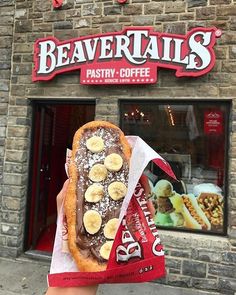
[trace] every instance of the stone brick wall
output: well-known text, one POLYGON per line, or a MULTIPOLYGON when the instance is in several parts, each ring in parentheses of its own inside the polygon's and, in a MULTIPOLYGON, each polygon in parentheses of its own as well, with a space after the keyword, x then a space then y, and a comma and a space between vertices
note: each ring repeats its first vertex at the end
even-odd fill
POLYGON ((11 240, 17 239, 11 235, 15 233, 11 230, 12 226, 8 224, 8 222, 5 223, 4 217, 8 214, 9 199, 4 196, 5 187, 3 184, 3 171, 5 163, 5 152, 7 125, 7 120, 9 101, 10 84, 11 74, 11 63, 12 51, 13 35, 14 13, 14 4, 12 0, 0 1, 0 252, 5 251, 8 253, 8 246, 12 246, 11 240))
POLYGON ((31 127, 31 107, 28 99, 96 99, 96 118, 108 120, 115 123, 119 123, 119 112, 118 103, 119 99, 189 99, 228 100, 232 101, 232 119, 230 130, 229 175, 228 216, 229 225, 227 237, 218 237, 161 231, 161 236, 167 252, 167 277, 160 281, 164 284, 204 290, 204 294, 234 294, 236 290, 236 129, 235 107, 236 89, 236 0, 197 0, 175 1, 129 0, 122 6, 115 0, 98 1, 94 0, 65 0, 61 9, 53 10, 51 1, 27 0, 15 0, 13 43, 11 37, 13 10, 12 2, 1 1, 0 20, 0 130, 0 169, 3 169, 2 204, 2 214, 0 222, 0 254, 15 256, 22 252, 24 234, 23 227, 25 220, 25 207, 27 195, 28 165, 31 127), (157 31, 183 34, 195 26, 215 26, 222 29, 223 33, 215 48, 217 61, 213 70, 208 74, 200 78, 176 78, 172 70, 158 70, 158 83, 154 85, 126 86, 83 86, 79 84, 79 73, 61 75, 46 83, 31 83, 33 43, 38 38, 52 35, 63 41, 75 37, 112 31, 119 31, 126 26, 153 26, 157 31), (10 75, 10 63, 12 59, 11 76, 10 75), (11 57, 11 45, 13 51, 11 57))
POLYGON ((210 236, 187 234, 174 234, 161 231, 161 237, 167 253, 166 259, 167 273, 166 278, 156 281, 168 285, 186 288, 191 288, 206 291, 202 294, 230 294, 234 295, 236 290, 236 274, 235 270, 236 262, 236 245, 235 240, 210 236))

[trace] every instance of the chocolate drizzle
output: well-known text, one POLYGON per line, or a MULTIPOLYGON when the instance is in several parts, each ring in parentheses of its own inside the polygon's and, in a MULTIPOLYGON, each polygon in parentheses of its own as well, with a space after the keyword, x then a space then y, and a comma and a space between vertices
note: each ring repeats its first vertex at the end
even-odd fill
POLYGON ((108 194, 108 185, 115 181, 121 181, 128 187, 128 163, 123 153, 123 147, 120 141, 120 135, 118 130, 109 128, 100 128, 89 129, 85 130, 79 143, 79 147, 75 159, 78 173, 77 192, 77 218, 76 229, 77 237, 76 242, 79 248, 88 256, 92 256, 99 262, 104 262, 104 260, 99 253, 100 247, 107 241, 103 233, 103 228, 110 218, 119 218, 120 208, 123 200, 116 201, 112 200, 108 194), (108 172, 108 176, 105 180, 100 182, 104 187, 105 195, 98 203, 92 203, 86 202, 84 196, 86 189, 94 183, 88 178, 89 171, 94 164, 101 163, 103 164, 105 157, 114 152, 120 155, 123 159, 123 165, 120 171, 116 172, 108 172), (102 225, 98 233, 91 235, 87 233, 83 224, 83 214, 88 210, 95 210, 99 212, 102 217, 102 225), (105 147, 103 151, 98 153, 93 153, 88 150, 86 146, 86 140, 93 136, 99 136, 103 138, 105 147))

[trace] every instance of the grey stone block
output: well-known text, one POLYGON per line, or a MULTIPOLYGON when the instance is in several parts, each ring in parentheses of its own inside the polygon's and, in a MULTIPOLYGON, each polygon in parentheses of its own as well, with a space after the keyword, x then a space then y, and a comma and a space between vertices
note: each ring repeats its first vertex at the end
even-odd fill
POLYGON ((235 295, 236 291, 236 280, 234 280, 227 278, 219 278, 219 284, 220 292, 223 294, 231 295, 235 295))
POLYGON ((1 224, 1 234, 4 234, 10 236, 8 235, 13 236, 20 236, 18 235, 22 234, 22 230, 23 231, 22 225, 18 225, 6 224, 1 224))
POLYGON ((3 211, 2 214, 2 221, 3 223, 16 224, 20 224, 18 223, 22 222, 22 213, 11 211, 3 211))
POLYGON ((223 255, 223 261, 228 263, 229 264, 236 264, 236 252, 225 252, 223 255))
POLYGON ((207 290, 211 290, 218 291, 218 283, 217 279, 208 279, 210 278, 205 279, 201 278, 202 279, 196 278, 192 278, 192 285, 194 288, 207 290))
MULTIPOLYGON (((4 62, 0 62, 0 70, 6 70, 11 68, 11 62, 6 61, 4 62)), ((0 39, 0 47, 1 45, 1 37, 0 39)), ((11 43, 12 43, 12 39, 11 41, 8 42, 11 43)), ((7 46, 5 47, 9 47, 11 46, 7 46)))
POLYGON ((235 266, 231 266, 219 264, 213 264, 209 263, 208 266, 208 274, 222 277, 235 278, 236 278, 236 271, 235 266))
POLYGON ((192 286, 191 277, 189 276, 170 274, 169 274, 167 278, 167 284, 173 286, 179 287, 188 288, 192 286))
MULTIPOLYGON (((1 125, 0 130, 0 137, 5 137, 6 133, 6 127, 2 127, 1 125)), ((0 115, 1 115, 1 114, 0 113, 0 115)))
POLYGON ((23 126, 25 127, 21 126, 9 126, 8 131, 8 136, 11 137, 26 137, 26 139, 29 135, 29 127, 23 126))
POLYGON ((82 8, 82 16, 86 16, 101 15, 102 13, 102 4, 95 3, 97 4, 84 4, 82 8))
POLYGON ((193 249, 192 252, 192 258, 196 260, 199 260, 209 262, 221 262, 222 260, 222 256, 221 252, 217 252, 213 250, 201 249, 193 249))
POLYGON ((43 12, 50 11, 52 6, 52 4, 50 2, 46 1, 40 2, 42 1, 37 0, 35 1, 34 2, 34 12, 43 12))
POLYGON ((123 13, 121 13, 122 11, 122 6, 118 5, 111 5, 113 6, 108 6, 104 7, 104 15, 119 15, 123 13))
POLYGON ((180 1, 174 1, 176 2, 171 1, 167 1, 165 4, 165 13, 178 13, 185 12, 186 4, 184 0, 184 2, 180 1))
POLYGON ((26 175, 18 174, 4 173, 3 176, 3 181, 5 185, 17 185, 15 186, 19 185, 20 187, 24 181, 26 177, 24 176, 26 175))
POLYGON ((2 192, 4 196, 8 196, 21 198, 25 196, 27 190, 25 186, 21 187, 23 186, 6 185, 8 186, 3 186, 2 192))
POLYGON ((3 210, 7 210, 20 211, 22 208, 22 202, 19 198, 15 198, 3 196, 2 199, 2 208, 3 210))
POLYGON ((20 21, 16 21, 15 24, 15 31, 16 33, 20 33, 31 32, 32 30, 32 21, 30 20, 18 20, 20 21))
POLYGON ((24 151, 13 151, 15 152, 9 151, 7 149, 6 154, 6 159, 4 159, 8 162, 14 162, 18 163, 16 162, 22 163, 27 161, 28 152, 24 151))
POLYGON ((157 3, 154 2, 150 3, 144 4, 144 13, 145 15, 152 14, 156 14, 158 15, 163 13, 164 7, 163 3, 157 3))
POLYGON ((73 27, 73 23, 70 21, 60 21, 62 22, 57 22, 53 24, 55 30, 56 29, 72 29, 73 27))
POLYGON ((2 7, 6 6, 7 7, 15 4, 13 3, 16 1, 12 0, 1 0, 0 5, 2 7))
POLYGON ((175 259, 171 257, 168 257, 167 255, 166 260, 166 266, 169 268, 179 269, 181 268, 182 260, 180 259, 175 259))
POLYGON ((206 6, 207 4, 207 0, 187 0, 188 6, 188 8, 203 6, 206 6))
POLYGON ((206 277, 206 263, 192 261, 188 260, 184 260, 183 263, 183 267, 182 269, 183 275, 195 277, 199 277, 204 278, 206 277))

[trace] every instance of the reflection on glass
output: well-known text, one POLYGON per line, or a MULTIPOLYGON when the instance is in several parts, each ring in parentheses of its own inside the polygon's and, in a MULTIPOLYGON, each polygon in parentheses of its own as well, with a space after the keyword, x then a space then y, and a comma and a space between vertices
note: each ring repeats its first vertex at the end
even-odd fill
POLYGON ((146 168, 145 173, 148 178, 152 192, 151 199, 156 212, 154 218, 155 224, 162 227, 186 229, 219 233, 224 233, 224 207, 226 171, 226 149, 228 137, 229 104, 225 102, 202 102, 186 103, 180 102, 176 103, 170 102, 164 104, 159 102, 126 102, 121 103, 121 127, 126 135, 138 135, 165 159, 169 162, 178 180, 173 182, 161 169, 151 163, 146 168))

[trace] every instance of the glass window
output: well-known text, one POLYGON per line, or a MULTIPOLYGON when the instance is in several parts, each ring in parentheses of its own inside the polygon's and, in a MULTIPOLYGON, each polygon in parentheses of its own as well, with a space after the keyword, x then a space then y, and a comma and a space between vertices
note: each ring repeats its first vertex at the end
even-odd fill
POLYGON ((120 101, 120 108, 121 112, 120 125, 126 135, 138 135, 165 159, 169 162, 178 180, 171 179, 154 164, 150 163, 144 172, 148 178, 152 193, 151 198, 155 211, 154 221, 158 227, 214 233, 225 234, 226 226, 225 206, 226 194, 226 169, 228 136, 229 132, 228 127, 230 108, 230 102, 219 102, 197 101, 193 102, 173 101, 166 102, 154 101, 137 102, 120 101))

